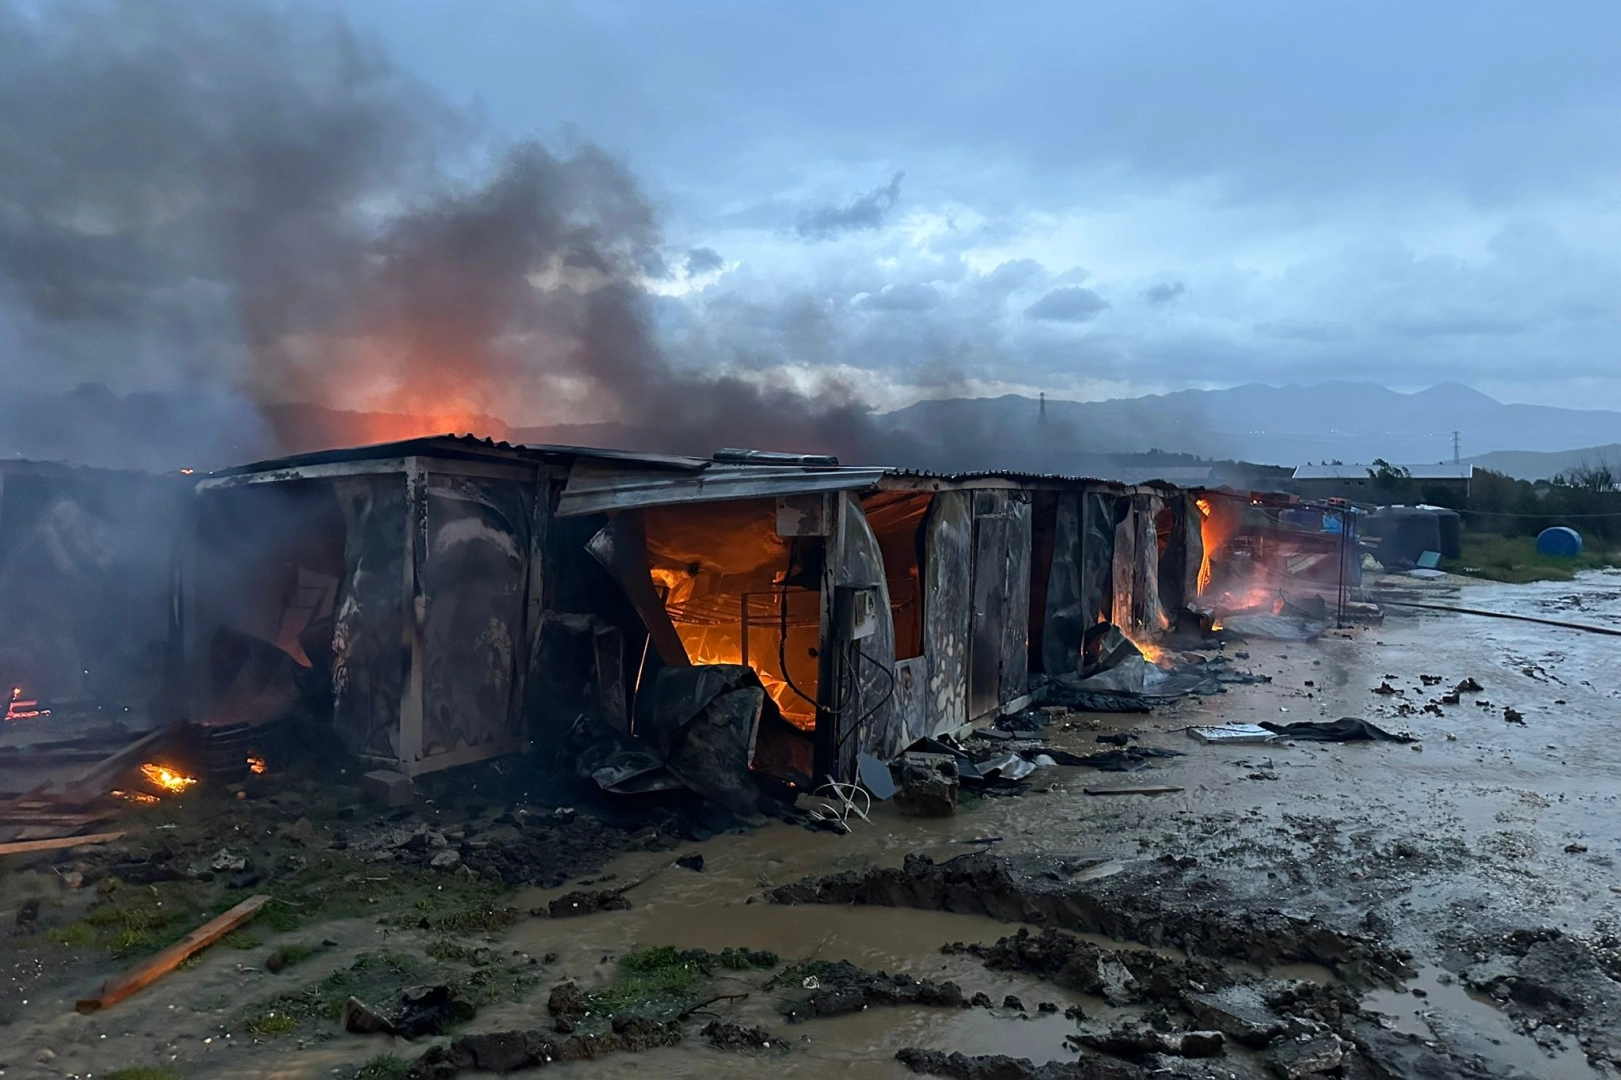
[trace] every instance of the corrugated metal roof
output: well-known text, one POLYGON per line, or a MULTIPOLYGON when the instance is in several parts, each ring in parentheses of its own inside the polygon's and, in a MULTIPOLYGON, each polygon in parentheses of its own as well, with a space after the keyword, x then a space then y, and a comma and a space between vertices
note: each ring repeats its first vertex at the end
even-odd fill
POLYGON ((694 471, 704 468, 708 463, 705 459, 619 450, 546 444, 517 444, 469 435, 442 434, 394 442, 321 450, 216 470, 211 476, 225 477, 339 463, 394 459, 413 456, 507 460, 536 459, 565 464, 583 458, 629 463, 649 468, 694 471))
MULTIPOLYGON (((1377 466, 1362 464, 1341 464, 1337 465, 1305 465, 1297 467, 1292 476, 1297 480, 1367 480, 1371 470, 1376 470, 1377 466)), ((1468 464, 1430 464, 1426 465, 1402 465, 1395 468, 1405 469, 1414 480, 1466 480, 1472 478, 1474 467, 1468 464)))
POLYGON ((650 506, 734 499, 768 497, 863 489, 874 485, 889 471, 882 468, 814 467, 706 463, 699 472, 673 473, 668 470, 640 470, 581 460, 572 467, 556 512, 564 517, 650 506))

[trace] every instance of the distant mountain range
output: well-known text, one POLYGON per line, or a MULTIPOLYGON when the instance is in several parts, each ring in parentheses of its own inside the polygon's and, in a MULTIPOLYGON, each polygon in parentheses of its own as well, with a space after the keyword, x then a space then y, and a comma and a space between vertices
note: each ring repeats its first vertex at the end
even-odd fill
POLYGON ((1502 403, 1468 387, 1449 383, 1408 395, 1370 383, 1330 382, 1307 386, 1246 385, 1223 390, 1189 390, 1169 394, 1093 402, 1047 401, 1045 426, 1041 426, 1039 403, 1016 395, 996 399, 924 401, 887 415, 891 423, 915 432, 953 429, 971 433, 971 442, 1007 446, 1047 443, 1056 456, 1141 452, 1153 449, 1282 465, 1329 461, 1368 462, 1377 457, 1403 464, 1451 461, 1453 432, 1458 432, 1464 456, 1472 461, 1495 451, 1563 451, 1621 440, 1621 413, 1502 403))
MULTIPOLYGON (((1367 463, 1377 457, 1403 465, 1451 461, 1453 432, 1458 431, 1465 460, 1529 479, 1543 478, 1599 456, 1621 465, 1621 412, 1504 404, 1465 386, 1450 383, 1407 395, 1371 383, 1329 382, 1278 387, 1253 385, 1093 402, 1039 401, 1024 397, 928 400, 849 426, 849 445, 764 447, 783 450, 835 450, 848 462, 873 461, 938 469, 1013 469, 1113 475, 1114 457, 1158 450, 1174 455, 1290 466, 1311 462, 1367 463)), ((75 460, 90 464, 167 468, 209 468, 287 453, 436 433, 432 422, 409 416, 353 413, 314 405, 284 405, 260 410, 231 395, 205 391, 119 395, 92 385, 65 394, 15 393, 0 399, 0 455, 75 460)), ((516 429, 490 418, 475 434, 528 442, 543 441, 705 454, 723 445, 724 434, 636 431, 605 425, 516 429)), ((828 426, 823 441, 839 443, 841 429, 828 426)))

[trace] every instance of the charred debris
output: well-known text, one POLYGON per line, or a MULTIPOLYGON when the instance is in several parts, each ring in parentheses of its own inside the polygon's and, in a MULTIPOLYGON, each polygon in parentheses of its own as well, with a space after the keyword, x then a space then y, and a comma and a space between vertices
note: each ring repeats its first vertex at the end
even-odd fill
MULTIPOLYGON (((200 780, 272 789, 276 773, 301 755, 348 762, 382 804, 403 806, 429 774, 492 762, 543 806, 597 798, 634 809, 673 793, 746 818, 819 790, 833 825, 906 775, 945 787, 1010 785, 1041 762, 1042 711, 1136 711, 1240 677, 1211 646, 1235 635, 1308 638, 1362 614, 1356 511, 1281 495, 1007 473, 942 474, 840 464, 833 458, 728 450, 703 459, 443 436, 290 457, 201 475, 158 476, 27 462, 0 463, 0 673, 11 696, 0 738, 0 842, 86 830, 128 801, 153 801, 200 780)), ((1087 764, 1141 768, 1140 752, 1122 746, 1087 764)), ((923 784, 920 813, 940 811, 923 784)))

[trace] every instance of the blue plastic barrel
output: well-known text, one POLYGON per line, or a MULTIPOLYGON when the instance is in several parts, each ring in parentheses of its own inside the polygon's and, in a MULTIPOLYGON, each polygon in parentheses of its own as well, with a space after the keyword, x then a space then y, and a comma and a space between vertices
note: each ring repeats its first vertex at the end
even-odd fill
POLYGON ((1583 547, 1583 539, 1579 533, 1568 527, 1559 526, 1545 529, 1537 536, 1536 549, 1539 554, 1560 557, 1574 557, 1581 554, 1583 547))

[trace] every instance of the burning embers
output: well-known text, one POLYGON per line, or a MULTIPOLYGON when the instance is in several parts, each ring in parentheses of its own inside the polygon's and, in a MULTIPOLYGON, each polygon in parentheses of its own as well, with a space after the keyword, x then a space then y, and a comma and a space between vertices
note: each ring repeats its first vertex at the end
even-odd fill
POLYGON ((23 697, 22 687, 14 687, 8 702, 4 720, 10 722, 50 716, 50 709, 41 709, 37 700, 23 697))
POLYGON ((145 763, 140 766, 140 773, 146 781, 163 792, 177 794, 185 791, 197 782, 196 778, 189 776, 169 767, 152 763, 145 763))

